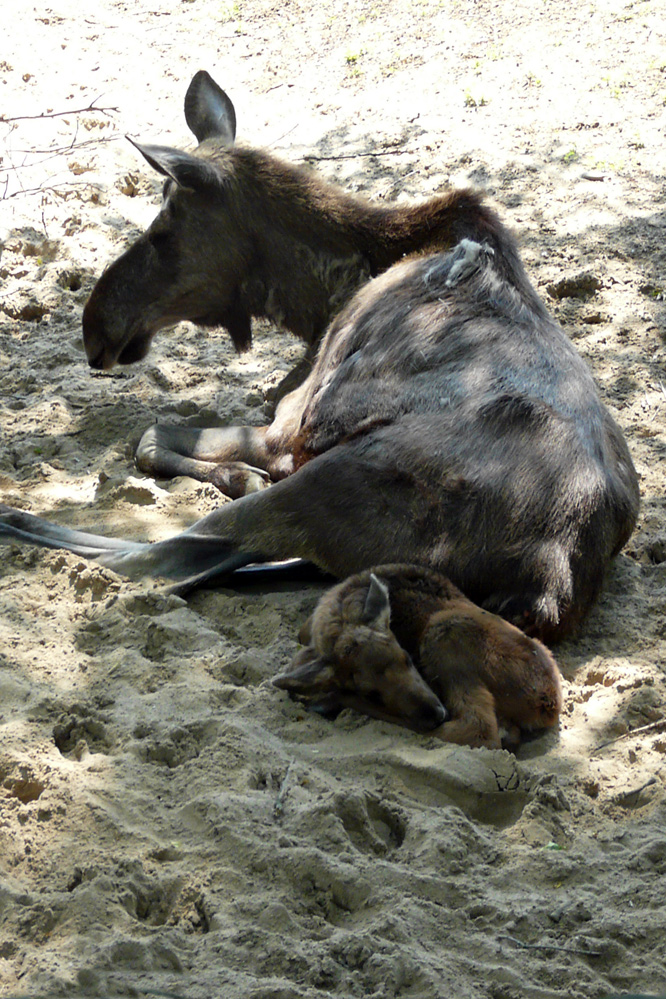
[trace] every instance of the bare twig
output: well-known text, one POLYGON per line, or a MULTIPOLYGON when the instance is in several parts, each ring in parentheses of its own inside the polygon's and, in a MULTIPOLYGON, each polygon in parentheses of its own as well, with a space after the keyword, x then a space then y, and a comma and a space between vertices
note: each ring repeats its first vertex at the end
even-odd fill
POLYGON ((396 149, 390 149, 363 151, 356 153, 318 156, 314 154, 306 154, 303 159, 316 161, 339 160, 377 156, 396 155, 402 155, 410 153, 410 150, 394 148, 396 149))
POLYGON ((648 787, 657 783, 657 779, 654 776, 650 778, 643 784, 636 788, 618 793, 618 794, 613 797, 613 802, 621 807, 627 805, 631 807, 632 799, 636 799, 640 793, 648 787))
POLYGON ((666 718, 665 718, 641 727, 633 729, 601 744, 595 747, 591 751, 591 755, 608 746, 612 745, 619 741, 633 736, 662 731, 666 729, 666 718))
POLYGON ((289 764, 277 795, 274 805, 273 811, 276 818, 280 818, 284 808, 284 804, 294 761, 292 759, 289 764))
POLYGON ((64 181, 56 185, 42 185, 32 188, 26 188, 7 194, 6 189, 0 200, 8 200, 15 197, 23 195, 39 194, 47 192, 51 192, 64 198, 66 196, 63 189, 88 187, 102 191, 102 185, 97 184, 89 181, 78 182, 72 181, 64 181))
POLYGON ((87 107, 56 112, 46 112, 36 115, 32 115, 10 116, 0 115, 0 123, 7 123, 22 120, 38 120, 79 114, 89 112, 96 112, 107 115, 120 112, 118 107, 100 107, 95 105, 95 101, 100 98, 96 96, 87 107))
POLYGON ((165 997, 169 997, 169 999, 184 999, 181 995, 172 992, 159 989, 149 988, 141 988, 136 989, 140 994, 148 996, 155 995, 165 997))
POLYGON ((67 145, 41 149, 17 149, 13 152, 28 155, 40 155, 45 158, 28 162, 24 162, 16 165, 12 164, 4 169, 8 171, 17 171, 23 169, 30 169, 54 158, 100 144, 119 140, 119 135, 108 135, 78 142, 74 139, 67 145))
POLYGON ((557 951, 568 953, 597 957, 601 956, 601 952, 579 948, 575 948, 550 944, 528 944, 512 936, 506 935, 502 935, 497 938, 500 940, 506 940, 518 946, 523 949, 557 951))
POLYGON ((283 139, 294 131, 298 127, 298 123, 289 129, 277 138, 269 143, 268 144, 268 148, 272 148, 274 146, 283 139))

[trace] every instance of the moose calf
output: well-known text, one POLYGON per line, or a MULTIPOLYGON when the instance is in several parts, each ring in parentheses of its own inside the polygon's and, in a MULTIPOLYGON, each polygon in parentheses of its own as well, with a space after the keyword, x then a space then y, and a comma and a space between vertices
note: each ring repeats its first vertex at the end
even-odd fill
POLYGON ((445 741, 472 746, 517 748, 524 732, 555 726, 562 706, 558 666, 547 648, 502 619, 470 602, 447 578, 415 565, 389 564, 351 576, 325 594, 298 636, 307 647, 297 654, 290 671, 274 679, 274 684, 314 709, 326 713, 346 707, 420 731, 433 731, 445 741))

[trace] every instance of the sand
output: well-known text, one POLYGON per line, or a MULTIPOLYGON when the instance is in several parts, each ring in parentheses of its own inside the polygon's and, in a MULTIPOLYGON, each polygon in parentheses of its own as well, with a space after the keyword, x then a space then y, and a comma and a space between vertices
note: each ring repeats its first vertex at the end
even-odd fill
POLYGON ((576 636, 557 648, 567 702, 559 729, 511 753, 459 748, 345 711, 334 723, 307 713, 269 682, 295 655, 297 630, 322 592, 316 585, 199 592, 186 601, 163 594, 160 582, 131 583, 75 556, 11 545, 0 550, 0 995, 126 996, 163 990, 183 997, 238 999, 519 999, 562 996, 592 999, 616 992, 666 993, 666 728, 626 734, 666 717, 666 509, 663 486, 666 418, 664 145, 666 77, 664 4, 661 0, 570 4, 567 0, 336 2, 136 2, 55 2, 47 8, 19 4, 3 12, 0 121, 0 501, 71 524, 139 538, 167 537, 220 503, 214 488, 185 479, 155 483, 134 470, 133 447, 154 420, 263 424, 266 394, 303 353, 296 339, 257 323, 254 350, 238 358, 226 333, 182 325, 159 334, 144 362, 104 374, 90 373, 81 347, 80 313, 97 276, 157 212, 161 185, 123 136, 192 148, 181 105, 193 72, 206 67, 236 103, 239 138, 293 161, 308 161, 326 177, 376 200, 413 201, 465 182, 481 188, 518 235, 529 274, 593 370, 607 404, 625 431, 641 478, 642 512, 638 530, 614 566, 599 605, 576 636))

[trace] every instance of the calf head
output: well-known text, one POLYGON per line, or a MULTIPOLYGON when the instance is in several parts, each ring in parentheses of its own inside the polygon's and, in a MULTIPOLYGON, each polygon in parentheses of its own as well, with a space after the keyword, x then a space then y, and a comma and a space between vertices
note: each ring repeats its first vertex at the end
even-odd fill
POLYGON ((311 643, 296 656, 289 671, 275 678, 274 684, 311 708, 326 714, 348 707, 373 717, 401 724, 420 732, 432 730, 446 721, 447 713, 438 698, 423 680, 390 628, 390 608, 388 587, 372 573, 369 587, 339 603, 335 589, 326 594, 301 633, 311 643))
POLYGON ((83 312, 84 343, 90 367, 109 370, 115 363, 128 364, 146 356, 153 336, 162 327, 187 319, 202 325, 226 325, 238 350, 247 349, 251 343, 250 314, 241 304, 240 285, 248 271, 252 248, 248 227, 238 220, 244 209, 237 196, 239 183, 234 144, 236 121, 232 102, 203 70, 194 76, 185 99, 186 121, 200 144, 194 155, 171 148, 133 143, 152 167, 165 177, 161 210, 147 231, 101 275, 83 312))

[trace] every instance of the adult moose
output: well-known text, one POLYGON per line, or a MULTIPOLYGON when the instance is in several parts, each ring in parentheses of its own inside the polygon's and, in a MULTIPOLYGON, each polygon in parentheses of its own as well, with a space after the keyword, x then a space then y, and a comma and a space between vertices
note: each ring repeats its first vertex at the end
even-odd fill
POLYGON ((165 177, 163 207, 147 231, 103 273, 92 292, 83 314, 84 343, 91 368, 107 370, 117 363, 128 364, 144 358, 157 330, 181 320, 226 327, 238 351, 248 350, 252 342, 251 317, 266 317, 294 333, 313 349, 330 321, 361 284, 410 253, 450 249, 465 236, 492 240, 492 228, 476 198, 463 191, 448 193, 416 206, 375 205, 347 195, 304 168, 285 163, 265 151, 235 145, 236 117, 232 102, 206 72, 200 71, 192 79, 185 98, 185 118, 200 145, 192 154, 168 147, 135 144, 151 166, 165 177))
POLYGON ((280 482, 226 504, 174 538, 153 544, 114 540, 61 528, 18 511, 1 510, 0 533, 87 554, 122 573, 201 578, 257 561, 300 556, 341 577, 387 562, 419 564, 445 574, 470 599, 549 642, 574 628, 597 598, 606 568, 634 529, 639 503, 637 477, 622 433, 600 400, 590 372, 559 326, 551 319, 526 276, 511 237, 491 210, 467 196, 468 211, 460 217, 461 241, 451 252, 408 258, 362 286, 330 324, 308 380, 282 401, 270 428, 216 429, 213 461, 238 460, 258 465, 280 482))

